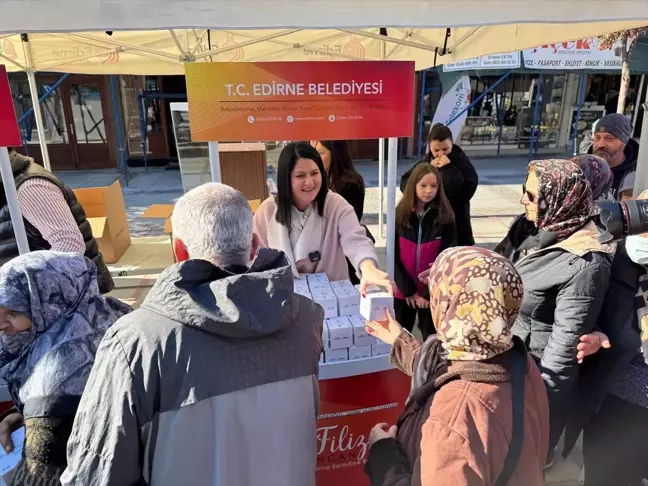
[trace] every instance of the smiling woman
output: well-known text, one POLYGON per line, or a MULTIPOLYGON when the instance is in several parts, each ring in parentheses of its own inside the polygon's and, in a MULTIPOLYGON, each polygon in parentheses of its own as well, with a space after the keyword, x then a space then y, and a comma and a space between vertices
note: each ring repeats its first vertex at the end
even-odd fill
POLYGON ((349 274, 345 256, 349 259, 358 273, 362 273, 361 285, 365 287, 371 283, 386 286, 391 292, 391 284, 386 274, 377 268, 378 258, 373 244, 360 224, 352 206, 341 196, 329 190, 325 181, 325 171, 322 159, 317 150, 307 143, 290 143, 283 149, 278 161, 277 196, 269 198, 261 205, 254 218, 255 232, 260 239, 262 246, 278 249, 284 252, 292 266, 294 274, 324 272, 331 281, 349 279, 349 274))

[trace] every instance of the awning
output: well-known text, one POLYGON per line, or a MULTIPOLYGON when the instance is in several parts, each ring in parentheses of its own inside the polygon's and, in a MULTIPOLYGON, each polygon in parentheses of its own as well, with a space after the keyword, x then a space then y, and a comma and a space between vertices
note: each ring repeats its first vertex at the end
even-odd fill
MULTIPOLYGON (((149 31, 115 31, 110 34, 102 32, 36 33, 28 36, 31 49, 32 65, 28 61, 27 46, 18 34, 0 36, 0 61, 6 64, 9 71, 19 71, 31 68, 40 71, 99 74, 161 75, 184 74, 183 62, 196 62, 338 60, 414 60, 418 69, 486 54, 525 49, 543 44, 596 36, 603 33, 648 25, 648 8, 643 8, 645 18, 631 20, 569 24, 547 24, 537 23, 448 28, 394 28, 336 29, 314 30, 295 28, 275 30, 242 30, 180 29, 149 31)), ((510 2, 482 2, 490 4, 505 4, 510 2)), ((381 2, 361 2, 348 2, 366 4, 381 2)), ((241 0, 243 4, 256 2, 241 0)))

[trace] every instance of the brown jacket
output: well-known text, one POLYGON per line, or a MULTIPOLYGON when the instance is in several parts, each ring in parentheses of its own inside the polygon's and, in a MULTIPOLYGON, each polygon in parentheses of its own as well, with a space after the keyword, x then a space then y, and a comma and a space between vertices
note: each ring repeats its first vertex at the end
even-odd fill
MULTIPOLYGON (((497 481, 509 449, 512 430, 512 395, 510 377, 506 366, 508 352, 485 362, 451 362, 445 373, 437 378, 436 389, 422 404, 412 407, 412 402, 401 419, 397 440, 380 440, 372 446, 366 469, 373 486, 492 486, 497 481)), ((537 367, 529 356, 525 387, 524 443, 516 471, 509 482, 509 486, 544 486, 543 467, 546 459, 549 436, 549 416, 546 389, 537 367)), ((394 344, 391 360, 406 373, 413 374, 415 358, 421 346, 415 339, 404 333, 394 344)))

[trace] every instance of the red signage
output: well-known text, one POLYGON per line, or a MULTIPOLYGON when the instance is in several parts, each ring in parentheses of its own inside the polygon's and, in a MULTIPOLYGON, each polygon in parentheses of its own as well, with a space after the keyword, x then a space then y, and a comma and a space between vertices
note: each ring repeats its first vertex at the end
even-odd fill
POLYGON ((185 65, 192 141, 253 141, 391 138, 412 136, 414 104, 414 62, 396 61, 316 61, 318 62, 191 63, 185 65))
POLYGON ((13 102, 9 85, 6 69, 4 65, 0 65, 0 147, 10 147, 22 145, 20 133, 18 126, 13 102))
POLYGON ((316 468, 316 486, 369 486, 369 481, 363 469, 369 453, 369 432, 374 425, 382 422, 395 425, 404 408, 410 389, 412 379, 397 369, 343 378, 319 381, 320 397, 320 414, 317 421, 318 454, 316 468))

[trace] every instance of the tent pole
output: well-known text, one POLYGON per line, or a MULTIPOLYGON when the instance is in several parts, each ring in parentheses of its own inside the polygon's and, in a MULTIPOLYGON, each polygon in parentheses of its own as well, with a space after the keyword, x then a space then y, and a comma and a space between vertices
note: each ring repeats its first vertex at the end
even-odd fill
POLYGON ((208 142, 209 158, 211 177, 212 182, 221 183, 221 174, 219 152, 219 146, 218 142, 208 142))
POLYGON ((144 103, 144 98, 142 94, 139 94, 137 98, 138 102, 138 113, 140 125, 140 132, 141 140, 140 144, 142 153, 143 160, 145 168, 145 172, 148 172, 147 145, 147 137, 148 129, 146 120, 145 116, 144 103))
POLYGON ((18 196, 7 148, 0 146, 0 176, 2 179, 7 203, 19 252, 21 255, 30 251, 24 223, 19 205, 18 196))
POLYGON ((31 48, 27 34, 21 34, 21 39, 23 43, 27 67, 26 74, 27 74, 31 97, 39 139, 39 143, 44 167, 46 170, 51 171, 51 167, 47 143, 45 136, 44 126, 36 81, 35 76, 35 72, 31 52, 31 48))
POLYGON ((384 145, 385 139, 380 137, 379 142, 379 155, 378 159, 379 165, 378 170, 379 168, 379 209, 378 214, 379 234, 379 238, 384 238, 384 174, 385 144, 384 145))
POLYGON ((31 97, 33 105, 36 124, 39 141, 44 168, 49 171, 51 171, 51 167, 48 149, 43 123, 42 115, 37 88, 34 71, 31 68, 27 73, 31 97))
POLYGON ((388 181, 387 200, 387 230, 386 251, 386 271, 388 272, 390 279, 394 279, 395 259, 395 240, 394 236, 396 231, 395 224, 396 192, 397 166, 398 142, 398 138, 389 138, 388 147, 388 164, 387 177, 388 181))
MULTIPOLYGON (((379 138, 379 155, 378 159, 379 163, 378 173, 379 171, 379 201, 378 222, 379 230, 378 235, 380 239, 384 239, 384 171, 384 163, 385 155, 384 151, 385 147, 385 138, 379 138)), ((386 43, 383 41, 380 46, 380 59, 384 61, 386 53, 386 43)), ((386 30, 384 32, 386 35, 386 30)))

